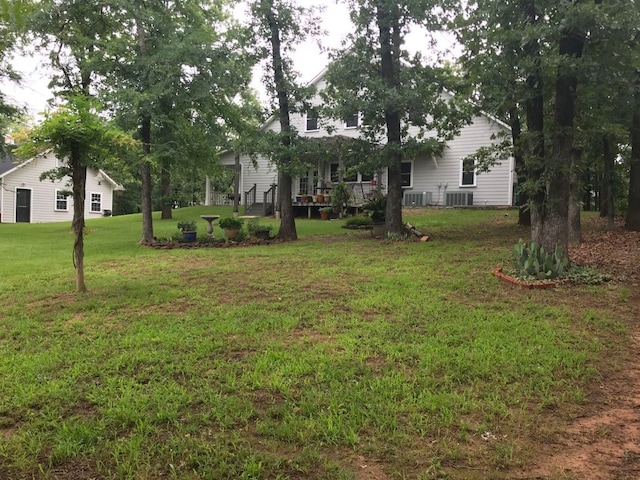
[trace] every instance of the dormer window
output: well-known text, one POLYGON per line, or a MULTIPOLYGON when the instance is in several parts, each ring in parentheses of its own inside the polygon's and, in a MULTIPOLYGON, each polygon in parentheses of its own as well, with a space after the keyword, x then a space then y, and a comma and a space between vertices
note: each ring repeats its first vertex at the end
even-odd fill
POLYGON ((355 128, 359 126, 360 124, 360 116, 358 112, 357 112, 350 115, 345 118, 345 127, 348 128, 355 128))
POLYGON ((319 129, 319 120, 317 112, 313 111, 307 111, 306 116, 305 131, 309 132, 314 131, 318 131, 319 129))

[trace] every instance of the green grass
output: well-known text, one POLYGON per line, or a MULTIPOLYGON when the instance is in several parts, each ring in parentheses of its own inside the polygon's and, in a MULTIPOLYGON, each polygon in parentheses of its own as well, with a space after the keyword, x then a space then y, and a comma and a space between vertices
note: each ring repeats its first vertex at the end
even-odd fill
MULTIPOLYGON (((85 263, 88 295, 75 294, 71 257, 72 235, 67 224, 0 225, 0 478, 227 479, 354 479, 363 462, 375 466, 389 478, 488 478, 497 478, 530 461, 536 440, 555 431, 554 421, 587 403, 592 380, 616 361, 611 349, 624 348, 625 323, 602 305, 624 303, 623 287, 568 287, 547 291, 506 289, 489 274, 492 268, 503 263, 522 232, 515 224, 515 214, 485 210, 409 210, 405 218, 433 236, 430 242, 387 243, 373 240, 366 233, 341 229, 341 221, 298 220, 299 242, 246 248, 183 250, 155 250, 137 245, 141 232, 139 215, 88 220, 85 263)), ((202 213, 231 214, 230 207, 176 209, 174 221, 155 221, 155 236, 172 236, 179 220, 198 219, 202 213)), ((206 223, 199 219, 199 232, 204 234, 206 223)))

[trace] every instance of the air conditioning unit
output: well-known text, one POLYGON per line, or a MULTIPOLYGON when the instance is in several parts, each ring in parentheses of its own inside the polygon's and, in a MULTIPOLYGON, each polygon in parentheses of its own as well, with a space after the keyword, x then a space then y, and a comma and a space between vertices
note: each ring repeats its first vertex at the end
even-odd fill
POLYGON ((426 192, 404 191, 403 194, 403 205, 411 207, 412 206, 427 206, 432 204, 432 192, 426 192))
POLYGON ((473 206, 473 192, 446 192, 445 205, 447 206, 473 206))

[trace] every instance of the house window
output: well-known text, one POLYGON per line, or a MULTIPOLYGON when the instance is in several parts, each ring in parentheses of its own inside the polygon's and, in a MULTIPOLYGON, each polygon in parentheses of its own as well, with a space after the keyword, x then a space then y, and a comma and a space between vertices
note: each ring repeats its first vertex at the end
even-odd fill
POLYGON ((345 118, 345 127, 348 128, 354 128, 359 126, 359 113, 357 112, 350 115, 345 118))
POLYGON ((319 129, 319 120, 317 112, 311 111, 310 111, 306 113, 306 129, 305 131, 309 132, 314 131, 318 131, 319 129))
POLYGON ((68 196, 66 192, 60 190, 56 190, 55 193, 55 210, 58 211, 68 211, 68 196))
POLYGON ((464 159, 462 162, 461 183, 460 184, 461 187, 469 187, 476 186, 475 163, 473 159, 464 159))
POLYGON ((413 161, 401 162, 401 187, 406 188, 412 187, 412 179, 413 161))
POLYGON ((90 212, 96 213, 100 213, 102 212, 101 201, 101 193, 91 193, 90 196, 90 212))
MULTIPOLYGON (((346 174, 350 172, 344 172, 343 179, 344 182, 371 182, 375 176, 373 174, 365 173, 361 173, 357 172, 349 175, 346 174)), ((338 175, 339 163, 333 163, 330 165, 331 173, 331 182, 335 183, 339 182, 339 173, 338 175)))

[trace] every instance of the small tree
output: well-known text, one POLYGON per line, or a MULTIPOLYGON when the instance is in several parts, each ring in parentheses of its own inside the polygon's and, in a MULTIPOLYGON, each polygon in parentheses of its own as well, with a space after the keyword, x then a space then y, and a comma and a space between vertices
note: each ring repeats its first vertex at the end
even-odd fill
POLYGON ((66 160, 57 168, 43 174, 43 178, 60 179, 69 175, 74 205, 72 227, 75 237, 73 251, 73 258, 76 275, 76 292, 86 292, 84 273, 84 240, 83 233, 85 222, 84 215, 87 167, 98 168, 106 163, 117 152, 139 148, 134 140, 128 135, 113 127, 92 108, 90 99, 82 95, 70 98, 67 104, 45 118, 44 122, 30 132, 29 140, 15 150, 20 157, 31 157, 49 147, 60 160, 66 160))

